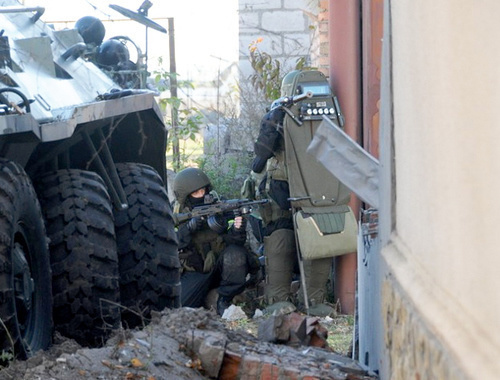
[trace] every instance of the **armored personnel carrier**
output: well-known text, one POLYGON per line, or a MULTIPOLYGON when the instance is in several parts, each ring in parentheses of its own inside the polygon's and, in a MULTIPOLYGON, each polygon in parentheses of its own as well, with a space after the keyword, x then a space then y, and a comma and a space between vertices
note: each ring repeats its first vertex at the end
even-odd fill
MULTIPOLYGON (((24 7, 14 0, 0 0, 0 334, 1 350, 22 358, 50 346, 53 328, 85 345, 99 345, 117 326, 133 327, 143 323, 153 310, 179 306, 179 264, 176 239, 166 187, 166 152, 167 131, 153 92, 117 81, 116 67, 112 76, 94 58, 99 41, 85 41, 87 36, 76 28, 56 31, 40 19, 44 9, 40 7, 24 7)), ((130 75, 130 65, 125 65, 126 75, 130 75)))

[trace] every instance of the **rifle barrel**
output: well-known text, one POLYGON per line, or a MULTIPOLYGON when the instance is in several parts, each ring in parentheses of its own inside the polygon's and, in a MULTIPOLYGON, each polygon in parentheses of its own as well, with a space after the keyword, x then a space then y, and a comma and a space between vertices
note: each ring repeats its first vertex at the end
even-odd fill
POLYGON ((292 103, 296 103, 303 100, 314 97, 312 91, 307 91, 307 92, 297 95, 293 96, 292 99, 292 103))

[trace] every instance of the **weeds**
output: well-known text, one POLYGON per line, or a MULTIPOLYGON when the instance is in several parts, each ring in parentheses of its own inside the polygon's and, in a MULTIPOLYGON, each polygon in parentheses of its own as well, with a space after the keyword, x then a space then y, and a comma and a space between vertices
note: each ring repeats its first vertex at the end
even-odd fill
POLYGON ((222 198, 231 199, 240 198, 240 190, 244 180, 250 171, 250 157, 242 154, 232 156, 226 155, 222 161, 216 157, 205 156, 197 160, 199 168, 205 172, 210 179, 212 186, 222 198))
POLYGON ((6 350, 2 350, 0 354, 0 368, 8 366, 8 364, 14 360, 15 356, 15 350, 14 352, 15 346, 12 337, 3 320, 0 317, 0 324, 6 333, 7 336, 11 347, 10 348, 6 350))
POLYGON ((326 326, 328 330, 328 336, 327 341, 329 346, 336 352, 343 355, 347 356, 351 350, 352 340, 353 335, 354 317, 351 315, 339 315, 332 319, 331 323, 326 326))

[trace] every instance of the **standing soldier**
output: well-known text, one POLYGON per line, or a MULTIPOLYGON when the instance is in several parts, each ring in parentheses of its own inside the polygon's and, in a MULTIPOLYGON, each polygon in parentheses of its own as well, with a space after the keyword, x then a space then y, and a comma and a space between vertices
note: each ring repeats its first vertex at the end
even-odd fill
POLYGON ((264 253, 266 260, 266 297, 268 305, 267 312, 294 307, 290 287, 294 270, 299 265, 303 287, 298 295, 299 306, 313 315, 324 316, 332 314, 335 310, 326 303, 326 285, 330 273, 333 256, 355 251, 356 237, 350 230, 348 243, 340 234, 348 226, 352 230, 352 212, 348 206, 350 194, 347 188, 340 183, 305 151, 324 114, 338 122, 340 114, 334 97, 324 75, 318 71, 293 71, 283 78, 281 93, 282 97, 273 103, 271 109, 262 120, 259 135, 254 146, 255 157, 251 170, 257 173, 266 173, 259 187, 260 196, 270 199, 269 203, 259 209, 264 225, 264 253), (297 247, 299 246, 302 260, 297 261, 297 247))
POLYGON ((254 149, 256 155, 252 165, 252 171, 256 173, 265 173, 257 192, 261 196, 270 200, 269 204, 259 208, 264 227, 264 254, 266 262, 266 278, 265 295, 268 306, 266 312, 282 309, 294 309, 293 303, 294 299, 290 289, 294 270, 297 260, 296 247, 291 207, 289 199, 290 194, 284 159, 284 143, 281 129, 285 113, 282 109, 274 109, 266 114, 262 120, 259 135, 255 144, 254 149))

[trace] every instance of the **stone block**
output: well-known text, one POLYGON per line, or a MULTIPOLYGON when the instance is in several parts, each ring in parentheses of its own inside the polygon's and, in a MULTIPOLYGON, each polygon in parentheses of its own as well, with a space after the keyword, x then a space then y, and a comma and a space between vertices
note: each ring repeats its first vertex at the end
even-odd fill
POLYGON ((327 34, 329 30, 329 23, 327 21, 323 21, 319 23, 319 32, 323 34, 323 33, 327 34))
POLYGON ((283 5, 285 9, 306 9, 310 12, 315 12, 317 11, 317 7, 312 1, 308 0, 284 0, 284 1, 283 5))
POLYGON ((260 21, 259 14, 257 13, 253 13, 248 12, 244 13, 240 13, 239 20, 239 32, 242 33, 246 33, 250 32, 254 33, 258 33, 260 25, 260 21))
POLYGON ((262 41, 259 45, 259 51, 264 52, 274 55, 272 56, 278 56, 283 54, 283 39, 282 35, 278 34, 279 35, 272 35, 268 34, 266 35, 262 35, 262 41))
POLYGON ((192 344, 191 348, 197 355, 201 362, 203 367, 208 375, 212 377, 217 377, 223 361, 224 359, 224 355, 227 338, 225 334, 213 331, 204 331, 196 329, 192 331, 192 344))
POLYGON ((281 8, 281 0, 268 0, 264 1, 260 0, 239 0, 239 12, 250 11, 256 11, 264 9, 277 9, 281 8))
POLYGON ((309 31, 304 33, 289 33, 284 35, 283 42, 284 47, 283 48, 283 54, 287 56, 300 56, 307 55, 309 50, 310 44, 311 44, 309 31))
POLYGON ((292 32, 307 31, 308 23, 306 17, 303 11, 298 10, 294 11, 271 11, 263 12, 261 20, 261 26, 266 30, 279 33, 286 32, 292 32))
POLYGON ((287 342, 290 337, 290 332, 288 326, 285 322, 287 318, 284 316, 272 316, 266 320, 262 321, 259 325, 258 330, 258 339, 265 342, 287 342))

